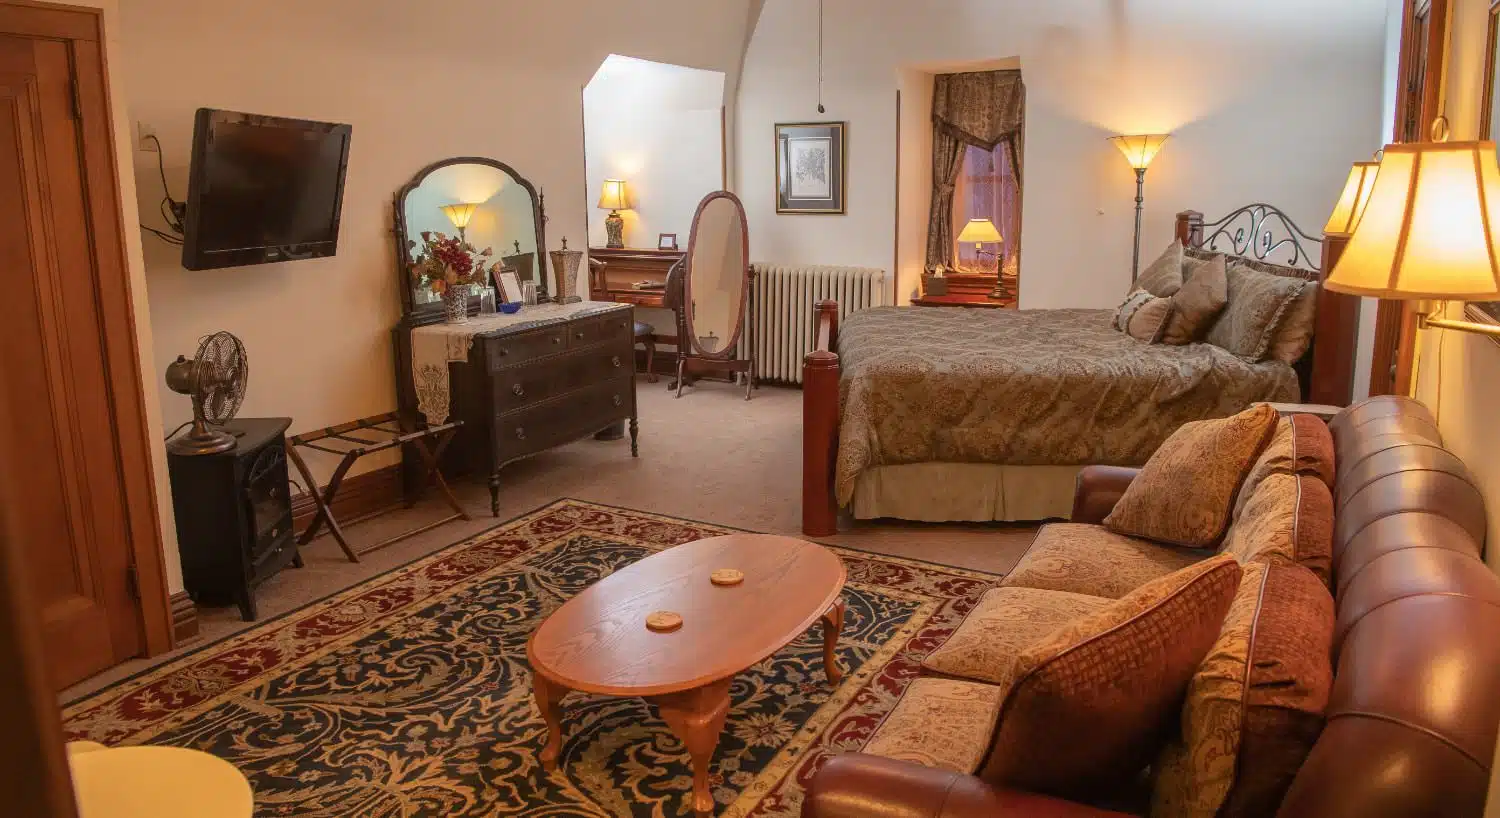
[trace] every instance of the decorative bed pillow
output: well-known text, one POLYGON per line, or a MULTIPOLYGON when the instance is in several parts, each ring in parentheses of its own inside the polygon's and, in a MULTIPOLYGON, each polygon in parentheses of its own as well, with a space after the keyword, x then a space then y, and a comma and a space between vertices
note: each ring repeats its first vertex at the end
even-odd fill
POLYGON ((1228 304, 1203 340, 1246 360, 1258 361, 1266 358, 1277 330, 1285 314, 1310 283, 1302 279, 1260 272, 1237 261, 1227 265, 1228 304))
POLYGON ((1183 266, 1187 273, 1186 281, 1171 299, 1171 307, 1166 326, 1160 337, 1160 343, 1182 345, 1200 340, 1227 304, 1227 275, 1223 256, 1221 256, 1209 261, 1187 261, 1183 266))
POLYGON ((1139 271, 1134 288, 1146 291, 1158 297, 1169 298, 1177 293, 1184 283, 1184 248, 1179 240, 1174 240, 1162 255, 1143 270, 1139 271))
POLYGON ((1216 638, 1240 582, 1241 567, 1225 554, 1205 560, 1148 583, 1102 609, 1075 620, 1022 650, 1016 659, 1014 681, 1002 705, 992 747, 981 774, 989 783, 1086 800, 1112 790, 1141 773, 1170 736, 1190 679, 1216 638))
POLYGON ((1275 431, 1278 415, 1269 404, 1258 404, 1230 418, 1185 423, 1154 452, 1105 519, 1104 526, 1117 533, 1189 547, 1207 548, 1219 545, 1228 527, 1236 497, 1243 481, 1275 431))
POLYGON ((1130 294, 1115 312, 1113 323, 1114 328, 1139 340, 1149 343, 1157 343, 1166 329, 1171 315, 1172 303, 1171 299, 1157 297, 1145 290, 1136 290, 1130 294))
POLYGON ((1155 818, 1244 818, 1273 815, 1320 732, 1332 685, 1331 646, 1334 624, 1334 603, 1327 589, 1307 569, 1288 565, 1248 564, 1218 638, 1190 682, 1181 720, 1181 736, 1168 743, 1154 766, 1153 804, 1149 813, 1155 818))
POLYGON ((1321 288, 1317 283, 1308 282, 1283 315, 1282 320, 1273 333, 1267 357, 1272 360, 1293 364, 1305 354, 1312 341, 1315 329, 1317 304, 1321 288))

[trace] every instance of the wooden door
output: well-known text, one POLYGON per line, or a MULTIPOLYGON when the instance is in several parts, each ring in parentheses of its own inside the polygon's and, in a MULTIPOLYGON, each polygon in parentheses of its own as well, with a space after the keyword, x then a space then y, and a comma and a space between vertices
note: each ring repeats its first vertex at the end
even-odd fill
POLYGON ((125 469, 118 442, 122 430, 116 428, 108 355, 127 351, 106 349, 105 323, 93 250, 97 237, 91 224, 73 46, 67 41, 0 34, 0 289, 0 468, 25 478, 0 484, 0 504, 8 509, 43 632, 47 666, 54 684, 64 686, 144 652, 144 624, 134 579, 131 531, 126 492, 127 481, 140 479, 139 469, 125 469))

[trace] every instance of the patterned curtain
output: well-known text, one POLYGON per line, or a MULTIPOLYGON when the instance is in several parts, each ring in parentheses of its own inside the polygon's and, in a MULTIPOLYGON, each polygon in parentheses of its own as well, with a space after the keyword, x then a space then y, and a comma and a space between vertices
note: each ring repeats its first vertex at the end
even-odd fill
POLYGON ((955 186, 964 164, 965 147, 971 145, 991 152, 1003 140, 1008 146, 1018 191, 1021 183, 1020 135, 1024 122, 1025 88, 1018 70, 937 75, 935 79, 933 107, 933 189, 929 220, 926 265, 929 269, 939 264, 949 268, 956 267, 953 246, 954 228, 952 215, 955 186))

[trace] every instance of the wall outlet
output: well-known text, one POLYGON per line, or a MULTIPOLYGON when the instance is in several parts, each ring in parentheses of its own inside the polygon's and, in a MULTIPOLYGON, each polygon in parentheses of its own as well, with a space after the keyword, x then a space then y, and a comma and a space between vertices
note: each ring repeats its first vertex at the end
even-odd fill
POLYGON ((136 138, 137 150, 147 152, 159 152, 159 145, 156 138, 156 133, 154 127, 144 122, 136 122, 136 138))

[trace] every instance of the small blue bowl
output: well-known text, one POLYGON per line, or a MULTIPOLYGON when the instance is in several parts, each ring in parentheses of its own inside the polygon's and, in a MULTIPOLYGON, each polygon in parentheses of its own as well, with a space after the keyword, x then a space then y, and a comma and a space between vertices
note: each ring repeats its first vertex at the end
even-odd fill
POLYGON ((506 314, 514 314, 520 311, 523 305, 523 302, 509 302, 499 304, 498 307, 499 312, 506 314))

